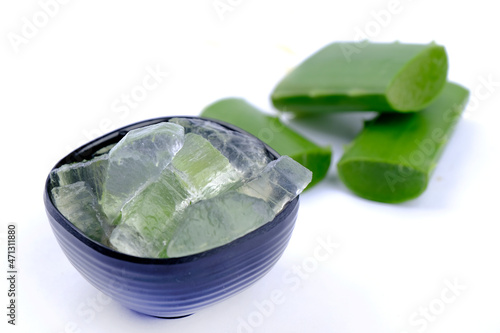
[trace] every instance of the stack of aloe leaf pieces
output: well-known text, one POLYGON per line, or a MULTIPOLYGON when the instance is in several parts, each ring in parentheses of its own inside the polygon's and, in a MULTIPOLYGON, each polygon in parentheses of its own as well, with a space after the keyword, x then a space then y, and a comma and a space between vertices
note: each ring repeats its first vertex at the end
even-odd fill
MULTIPOLYGON (((397 203, 416 198, 423 193, 468 100, 469 91, 458 84, 447 82, 448 58, 444 47, 433 42, 428 44, 379 43, 363 42, 337 42, 329 44, 303 61, 277 84, 270 96, 272 104, 279 112, 297 117, 296 124, 300 124, 300 118, 313 116, 317 118, 334 112, 375 111, 379 113, 376 118, 365 123, 362 131, 346 148, 337 165, 338 176, 351 191, 363 198, 386 203, 397 203)), ((309 187, 316 185, 327 176, 332 154, 331 148, 317 145, 298 133, 281 121, 279 117, 261 111, 242 99, 228 98, 216 102, 206 108, 201 115, 205 117, 226 121, 242 128, 259 137, 280 153, 289 155, 313 172, 313 180, 309 187)), ((332 119, 324 117, 323 122, 328 123, 332 119)))

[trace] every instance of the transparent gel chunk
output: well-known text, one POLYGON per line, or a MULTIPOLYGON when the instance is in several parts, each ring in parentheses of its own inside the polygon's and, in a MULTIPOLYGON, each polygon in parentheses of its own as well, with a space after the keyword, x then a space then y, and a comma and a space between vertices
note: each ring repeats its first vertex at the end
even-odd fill
POLYGON ((179 221, 174 219, 176 215, 180 214, 187 206, 200 200, 210 198, 225 190, 240 180, 240 174, 236 172, 227 159, 205 139, 201 136, 190 133, 185 136, 184 144, 173 159, 156 180, 147 184, 122 209, 119 224, 113 232, 110 240, 112 245, 120 251, 135 255, 154 257, 162 255, 179 221), (136 237, 133 249, 128 246, 123 240, 129 237, 136 237))
POLYGON ((258 198, 252 197, 233 191, 229 191, 207 200, 200 201, 186 208, 183 214, 177 218, 181 221, 177 230, 168 246, 167 251, 168 257, 179 257, 202 252, 228 243, 256 229, 262 225, 272 220, 274 216, 274 212, 266 202, 258 198))
POLYGON ((110 237, 110 245, 118 251, 122 253, 139 257, 148 257, 153 258, 158 256, 152 251, 151 241, 146 240, 142 234, 138 230, 132 226, 126 225, 118 225, 113 231, 110 237))
POLYGON ((269 163, 258 176, 250 180, 243 185, 237 188, 238 192, 248 195, 252 197, 259 198, 269 203, 276 215, 282 210, 285 204, 293 199, 305 189, 312 179, 312 172, 288 156, 282 156, 279 158, 269 163))
POLYGON ((145 183, 157 177, 170 162, 183 145, 184 135, 184 129, 177 124, 164 122, 153 125, 132 130, 109 151, 109 162, 102 195, 101 203, 104 211, 110 221, 114 221, 125 203, 130 200, 145 183))
POLYGON ((110 243, 118 250, 127 254, 145 257, 158 257, 160 252, 163 250, 170 239, 176 227, 172 218, 178 210, 181 210, 189 204, 189 199, 190 195, 186 188, 180 183, 175 174, 168 170, 164 170, 155 182, 151 183, 146 187, 124 206, 122 210, 120 223, 114 230, 110 238, 110 243))
POLYGON ((214 122, 202 119, 180 118, 174 118, 169 121, 183 126, 187 133, 192 133, 200 135, 206 139, 226 157, 237 170, 243 174, 245 178, 253 176, 262 170, 272 159, 263 143, 254 137, 230 130, 214 122))
POLYGON ((92 239, 105 244, 106 240, 104 229, 102 225, 102 213, 98 204, 97 199, 93 192, 85 182, 81 181, 53 188, 51 192, 53 201, 58 210, 73 224, 87 236, 92 239))
POLYGON ((98 199, 102 194, 103 181, 108 165, 108 155, 102 155, 91 160, 87 161, 69 164, 64 165, 52 171, 50 175, 51 187, 56 187, 63 186, 82 181, 86 183, 98 199))
POLYGON ((233 184, 241 180, 242 176, 231 164, 226 157, 207 140, 201 136, 189 132, 185 137, 185 144, 172 161, 167 169, 176 174, 178 178, 188 190, 190 192, 192 201, 196 201, 213 197, 233 184))

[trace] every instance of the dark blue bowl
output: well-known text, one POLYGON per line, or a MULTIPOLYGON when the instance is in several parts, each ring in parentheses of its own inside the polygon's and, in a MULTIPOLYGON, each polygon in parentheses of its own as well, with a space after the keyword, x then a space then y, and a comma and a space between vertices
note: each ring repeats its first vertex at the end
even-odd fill
MULTIPOLYGON (((65 218, 54 205, 49 194, 51 189, 48 176, 44 191, 44 201, 48 218, 57 240, 63 251, 75 268, 93 285, 102 292, 126 307, 141 313, 157 317, 174 318, 192 314, 205 307, 225 299, 248 287, 266 274, 281 256, 289 241, 297 216, 299 201, 298 197, 286 205, 284 209, 270 222, 248 234, 225 245, 198 254, 177 258, 158 259, 137 257, 123 254, 90 239, 65 218)), ((130 130, 168 120, 174 117, 163 117, 139 122, 111 132, 75 150, 60 161, 54 168, 64 164, 89 159, 100 149, 117 142, 130 130)), ((251 135, 237 127, 218 121, 214 121, 232 130, 251 135)), ((275 158, 280 156, 266 144, 269 154, 275 158)))

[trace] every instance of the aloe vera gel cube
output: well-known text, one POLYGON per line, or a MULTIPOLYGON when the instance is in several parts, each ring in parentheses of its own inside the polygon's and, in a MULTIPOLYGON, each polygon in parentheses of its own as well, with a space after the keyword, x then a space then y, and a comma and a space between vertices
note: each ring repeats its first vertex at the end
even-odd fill
POLYGON ((101 201, 103 209, 109 220, 114 222, 124 204, 131 199, 141 186, 158 176, 161 172, 171 161, 182 146, 185 132, 181 126, 171 123, 161 123, 130 131, 109 153, 109 164, 104 181, 101 201))
POLYGON ((108 165, 108 155, 102 155, 91 160, 64 165, 57 169, 51 172, 50 177, 52 187, 57 187, 72 184, 81 181, 85 182, 89 188, 96 197, 100 197, 102 195, 102 191, 104 179, 108 165))
POLYGON ((74 225, 90 238, 96 241, 100 242, 104 241, 105 234, 104 231, 105 229, 102 224, 102 213, 98 204, 97 199, 89 186, 84 181, 78 181, 74 183, 52 188, 52 197, 57 207, 65 217, 69 219, 74 225))
POLYGON ((243 185, 236 189, 239 192, 247 195, 265 200, 273 210, 275 214, 282 210, 285 204, 302 192, 311 181, 312 177, 312 172, 303 167, 288 156, 283 156, 269 163, 266 167, 255 179, 251 179, 243 185))
POLYGON ((208 140, 213 146, 223 154, 238 171, 244 174, 244 177, 251 177, 256 173, 262 169, 272 160, 263 144, 256 138, 237 132, 228 129, 216 123, 200 119, 190 118, 176 118, 169 120, 183 126, 187 133, 192 133, 197 134, 208 140))

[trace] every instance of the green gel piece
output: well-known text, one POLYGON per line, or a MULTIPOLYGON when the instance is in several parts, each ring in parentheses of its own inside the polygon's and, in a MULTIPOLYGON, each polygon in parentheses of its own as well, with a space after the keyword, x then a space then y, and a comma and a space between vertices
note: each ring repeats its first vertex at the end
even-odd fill
POLYGON ((366 122, 363 130, 347 148, 337 166, 339 176, 346 186, 359 196, 368 199, 381 202, 394 203, 401 202, 418 197, 426 188, 430 177, 441 155, 466 104, 469 94, 468 90, 454 83, 447 83, 438 98, 427 108, 417 113, 399 114, 381 114, 376 119, 366 122))
POLYGON ((105 233, 101 222, 103 214, 98 204, 95 195, 88 185, 84 181, 79 181, 74 183, 52 188, 51 192, 54 203, 57 208, 65 217, 88 237, 98 242, 105 243, 105 233))
POLYGON ((252 136, 228 129, 210 120, 187 118, 174 118, 169 120, 184 127, 186 134, 193 133, 201 136, 209 141, 216 149, 220 151, 239 172, 242 173, 244 178, 251 178, 260 172, 273 159, 262 142, 252 136))
POLYGON ((106 173, 100 202, 109 221, 114 223, 123 205, 131 199, 139 189, 151 179, 156 178, 170 162, 182 146, 184 138, 184 129, 180 125, 164 122, 132 130, 127 133, 109 152, 109 161, 106 173))
POLYGON ((187 208, 184 214, 180 217, 184 222, 176 232, 168 246, 167 251, 168 257, 180 257, 202 252, 228 243, 254 230, 273 219, 275 214, 271 208, 264 200, 245 195, 234 191, 229 191, 210 199, 201 201, 187 208))
POLYGON ((126 204, 123 208, 120 217, 120 223, 113 231, 110 237, 110 242, 112 246, 121 252, 142 257, 157 257, 169 241, 176 227, 172 219, 176 212, 181 210, 189 204, 189 194, 186 189, 182 186, 174 173, 164 170, 156 181, 152 182, 126 204))
POLYGON ((178 178, 189 192, 191 196, 191 201, 195 201, 212 197, 216 195, 241 179, 242 175, 231 164, 228 159, 207 140, 201 136, 193 133, 189 133, 185 135, 185 144, 172 161, 169 169, 178 175, 178 178))
POLYGON ((96 196, 98 199, 102 194, 103 180, 105 176, 108 165, 108 155, 102 155, 86 161, 69 164, 66 164, 52 171, 50 175, 51 184, 51 188, 68 185, 81 181, 85 182, 96 196))
POLYGON ((237 192, 265 200, 273 210, 275 214, 278 214, 288 202, 295 198, 298 194, 302 192, 310 182, 312 177, 312 172, 301 165, 288 156, 282 156, 275 160, 270 162, 258 176, 249 180, 244 184, 236 189, 237 192))
POLYGON ((277 109, 298 114, 305 114, 313 112, 352 111, 377 111, 384 112, 391 111, 408 112, 421 110, 430 104, 441 91, 446 81, 448 62, 445 48, 434 43, 427 44, 379 43, 370 43, 366 41, 354 43, 332 43, 311 56, 286 76, 275 88, 270 98, 277 109))
POLYGON ((330 147, 321 147, 296 132, 282 123, 278 117, 267 115, 262 112, 244 100, 237 98, 226 98, 218 101, 206 107, 200 115, 204 117, 221 120, 237 126, 246 131, 252 134, 267 144, 281 155, 287 155, 313 172, 312 180, 308 187, 311 188, 325 177, 329 168, 331 162, 332 152, 330 147))

